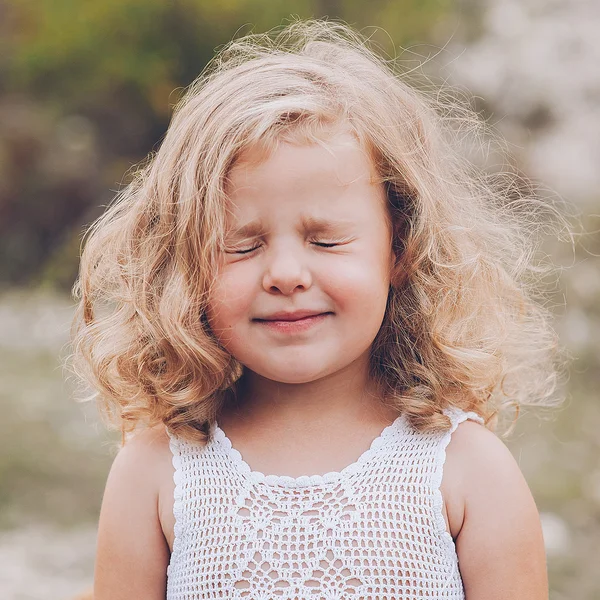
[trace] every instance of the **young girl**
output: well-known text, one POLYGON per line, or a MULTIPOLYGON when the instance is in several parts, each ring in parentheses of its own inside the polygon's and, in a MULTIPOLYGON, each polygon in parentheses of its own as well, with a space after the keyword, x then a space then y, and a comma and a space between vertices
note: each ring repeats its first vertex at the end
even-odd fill
POLYGON ((81 261, 75 347, 80 369, 95 386, 109 417, 128 435, 108 478, 100 519, 94 598, 99 599, 399 599, 540 600, 547 597, 544 548, 537 508, 514 459, 493 431, 505 409, 551 396, 555 378, 551 351, 555 341, 545 310, 533 300, 531 216, 510 182, 501 190, 458 157, 452 130, 430 100, 408 87, 345 26, 311 21, 291 25, 276 38, 249 37, 230 44, 191 88, 176 111, 163 144, 117 201, 92 228, 81 261))

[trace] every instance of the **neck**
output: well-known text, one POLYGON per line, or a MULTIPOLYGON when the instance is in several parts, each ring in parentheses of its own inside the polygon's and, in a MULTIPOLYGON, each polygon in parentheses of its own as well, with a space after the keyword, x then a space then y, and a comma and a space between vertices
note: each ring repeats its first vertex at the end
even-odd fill
POLYGON ((249 370, 244 373, 237 386, 237 399, 225 412, 226 420, 243 420, 246 424, 255 423, 267 424, 281 429, 314 430, 321 427, 328 428, 344 421, 368 422, 389 420, 390 411, 384 407, 368 375, 368 356, 360 358, 343 369, 325 377, 314 381, 298 384, 283 383, 267 379, 249 370))

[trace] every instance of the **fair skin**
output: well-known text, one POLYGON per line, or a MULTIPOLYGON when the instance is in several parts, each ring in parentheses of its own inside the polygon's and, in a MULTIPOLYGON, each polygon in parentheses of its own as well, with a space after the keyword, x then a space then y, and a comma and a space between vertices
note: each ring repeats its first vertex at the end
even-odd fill
MULTIPOLYGON (((215 336, 245 367, 236 405, 225 406, 218 422, 252 468, 268 474, 303 475, 339 470, 357 459, 395 415, 382 406, 368 378, 368 351, 383 318, 393 256, 383 188, 374 181, 372 162, 349 133, 336 133, 323 145, 304 146, 283 143, 266 159, 258 162, 249 150, 235 166, 229 177, 229 222, 227 242, 208 316, 215 336), (281 314, 305 309, 314 314, 302 323, 282 322, 281 314)), ((538 514, 530 492, 512 455, 495 435, 474 422, 464 422, 455 431, 449 443, 441 488, 447 529, 455 540, 467 600, 541 600, 548 597, 543 542, 538 514)), ((108 479, 100 520, 94 596, 97 600, 140 598, 156 600, 165 598, 166 571, 173 542, 173 471, 168 439, 162 427, 138 433, 118 454, 108 479)))

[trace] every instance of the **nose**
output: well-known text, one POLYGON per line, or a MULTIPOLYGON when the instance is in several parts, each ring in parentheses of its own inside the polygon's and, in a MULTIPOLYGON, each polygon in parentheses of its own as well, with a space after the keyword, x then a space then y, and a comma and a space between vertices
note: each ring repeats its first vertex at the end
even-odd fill
POLYGON ((298 250, 290 249, 285 250, 281 249, 277 250, 273 249, 263 276, 263 288, 270 293, 279 293, 285 295, 290 295, 297 291, 306 291, 312 284, 312 277, 307 264, 303 259, 302 252, 298 250))

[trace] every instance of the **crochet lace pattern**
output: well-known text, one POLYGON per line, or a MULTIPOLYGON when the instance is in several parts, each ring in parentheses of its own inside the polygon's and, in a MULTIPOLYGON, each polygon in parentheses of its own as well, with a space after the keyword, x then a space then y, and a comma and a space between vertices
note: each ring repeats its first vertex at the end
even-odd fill
POLYGON ((440 488, 447 444, 459 423, 467 419, 483 422, 478 415, 452 408, 445 411, 453 423, 449 432, 419 433, 401 416, 385 428, 358 460, 338 472, 296 478, 263 474, 250 468, 218 425, 213 426, 211 438, 204 448, 170 435, 175 481, 175 539, 168 572, 167 600, 234 599, 254 600, 413 599, 433 598, 463 600, 464 594, 454 543, 445 526, 440 488))

